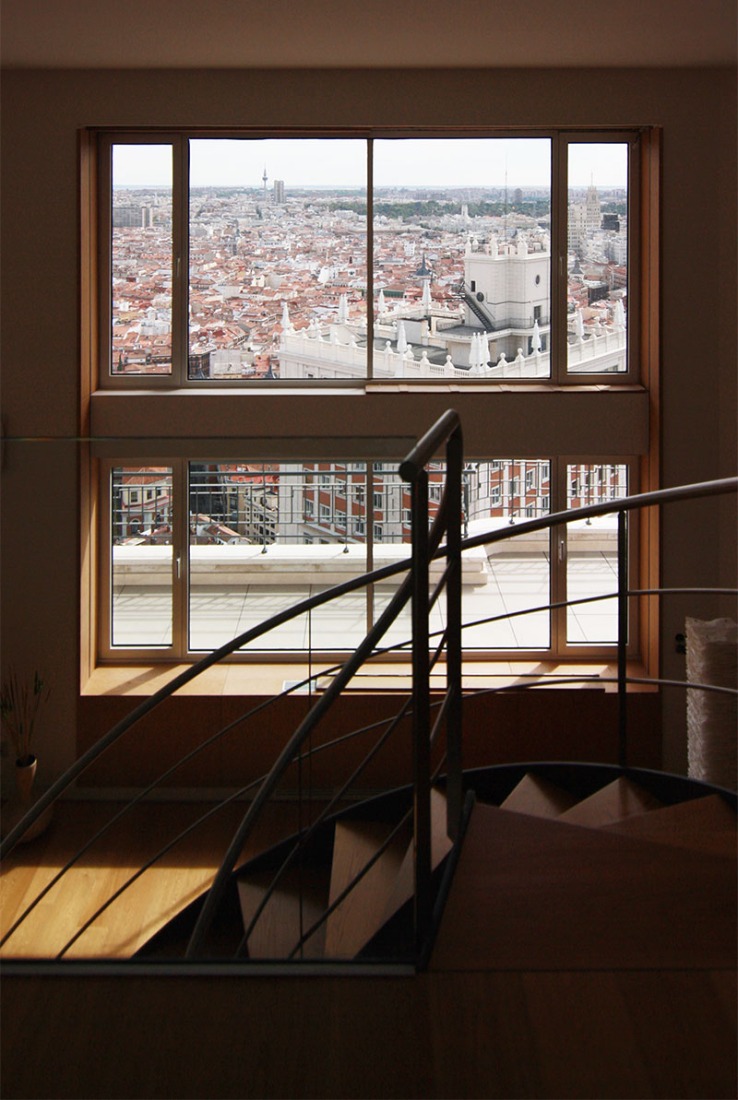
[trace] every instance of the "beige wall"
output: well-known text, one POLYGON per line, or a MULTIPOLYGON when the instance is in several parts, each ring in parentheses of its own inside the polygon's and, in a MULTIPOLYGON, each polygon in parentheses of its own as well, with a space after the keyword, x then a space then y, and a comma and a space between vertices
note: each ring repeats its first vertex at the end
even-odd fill
MULTIPOLYGON (((3 430, 7 438, 3 472, 3 660, 23 668, 40 668, 54 680, 54 709, 46 714, 43 749, 49 770, 72 758, 78 705, 79 571, 79 487, 77 438, 80 426, 79 363, 78 131, 85 126, 350 126, 354 125, 547 126, 659 125, 663 130, 662 277, 662 484, 669 485, 735 473, 736 450, 736 70, 489 70, 457 71, 124 71, 17 71, 4 74, 2 142, 3 430)), ((669 513, 664 524, 664 583, 679 584, 692 580, 728 583, 735 577, 735 512, 712 501, 669 513)), ((511 418, 495 398, 453 398, 463 417, 470 451, 498 449, 494 424, 506 425, 505 441, 534 452, 542 444, 530 419, 509 435, 511 418)), ((718 603, 669 602, 663 620, 665 672, 678 674, 682 659, 673 655, 673 636, 682 626, 685 612, 711 616, 721 611, 718 603)), ((323 432, 326 411, 318 400, 303 401, 268 425, 269 434, 323 432)), ((336 416, 349 433, 380 419, 387 396, 334 398, 336 416)), ((421 429, 449 397, 406 401, 394 418, 398 434, 421 429)), ((664 704, 675 725, 666 742, 666 765, 684 766, 683 699, 664 704)), ((275 402, 270 398, 265 409, 244 416, 244 435, 257 419, 262 435, 275 402)), ((596 429, 573 400, 568 420, 596 436, 596 429)), ((624 418, 644 416, 640 402, 624 418)), ((106 422, 102 411, 94 422, 103 431, 106 422)), ((139 430, 133 405, 131 431, 139 430)))

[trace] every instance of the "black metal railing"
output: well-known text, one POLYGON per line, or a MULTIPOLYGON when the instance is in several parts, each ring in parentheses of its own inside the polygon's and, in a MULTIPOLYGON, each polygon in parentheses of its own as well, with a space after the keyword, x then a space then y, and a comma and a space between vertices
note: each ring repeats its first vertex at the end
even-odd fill
MULTIPOLYGON (((430 894, 430 747, 438 736, 441 720, 430 730, 428 698, 431 663, 428 652, 429 610, 445 587, 447 591, 448 640, 440 644, 432 662, 435 666, 445 645, 449 653, 446 664, 449 687, 440 718, 448 729, 453 780, 449 814, 450 830, 458 833, 461 783, 460 759, 461 581, 461 480, 463 469, 460 424, 456 413, 448 413, 420 442, 405 462, 402 475, 411 481, 416 548, 411 569, 368 634, 343 665, 332 670, 332 680, 277 757, 269 773, 252 786, 256 790, 246 812, 227 849, 194 928, 186 957, 197 957, 205 943, 207 933, 243 844, 283 775, 293 762, 313 753, 305 748, 317 726, 365 661, 377 653, 382 638, 408 601, 412 601, 414 634, 413 668, 416 681, 411 704, 401 711, 414 712, 415 802, 413 815, 415 826, 415 866, 419 885, 416 903, 416 942, 420 951, 428 930, 433 899, 430 894), (444 493, 429 529, 427 474, 423 467, 446 441, 447 478, 444 493), (434 592, 429 596, 429 560, 438 554, 445 535, 446 567, 434 592)), ((407 572, 408 562, 399 562, 316 595, 232 640, 175 678, 120 721, 43 794, 18 825, 3 839, 0 854, 5 856, 29 827, 95 760, 169 696, 218 661, 269 629, 364 585, 407 572)), ((138 795, 130 805, 137 804, 179 766, 179 761, 138 795)), ((65 871, 104 833, 103 829, 71 859, 65 871)), ((57 874, 30 908, 59 880, 57 874)), ((127 806, 114 817, 114 822, 127 812, 127 806)), ((20 924, 16 922, 6 939, 20 924)), ((201 746, 186 758, 192 759, 201 746)), ((245 787, 237 795, 249 793, 245 787)))
MULTIPOLYGON (((276 701, 327 674, 332 678, 277 756, 269 772, 229 796, 167 844, 125 883, 92 915, 66 945, 61 955, 115 898, 187 834, 223 806, 247 795, 251 800, 231 840, 194 925, 186 955, 190 960, 202 956, 210 927, 245 842, 288 769, 367 731, 369 726, 316 746, 311 735, 364 663, 410 643, 384 647, 381 640, 407 603, 412 600, 412 694, 395 716, 374 725, 386 727, 370 751, 335 792, 327 807, 299 836, 291 855, 297 855, 380 749, 408 717, 412 718, 413 767, 412 782, 413 857, 415 872, 414 929, 416 959, 426 953, 433 907, 430 800, 432 781, 445 765, 447 801, 447 833, 455 843, 459 841, 463 794, 461 552, 572 522, 616 512, 618 519, 618 591, 560 605, 618 598, 617 684, 618 688, 618 762, 622 769, 628 764, 627 721, 627 650, 630 598, 682 590, 628 589, 627 519, 634 509, 737 491, 738 478, 724 479, 597 503, 519 522, 514 526, 461 539, 463 456, 461 425, 457 414, 449 410, 417 444, 400 466, 401 477, 411 484, 413 541, 412 560, 397 562, 312 597, 246 631, 178 675, 119 722, 44 793, 0 844, 0 857, 6 856, 25 832, 89 766, 159 704, 217 662, 274 627, 363 586, 407 573, 372 629, 344 664, 315 672, 276 697, 276 701), (447 474, 443 496, 431 524, 429 516, 427 465, 444 446, 447 474), (445 653, 446 691, 431 703, 431 673, 445 653), (443 592, 446 598, 446 626, 438 635, 430 630, 430 611, 443 592), (430 591, 429 567, 434 558, 446 561, 438 584, 430 591), (438 749, 445 731, 445 752, 438 749)), ((6 933, 5 942, 44 896, 107 829, 194 756, 246 720, 275 703, 269 699, 213 735, 156 778, 73 855, 6 933)), ((555 682, 576 682, 588 677, 563 677, 555 682)), ((529 614, 540 609, 528 607, 517 614, 529 614)), ((663 678, 646 682, 672 684, 663 678)))
POLYGON ((446 725, 447 800, 447 832, 451 839, 458 840, 462 810, 461 699, 461 483, 463 472, 463 438, 458 414, 450 409, 418 443, 400 466, 400 475, 412 485, 412 646, 415 861, 415 897, 417 946, 420 953, 429 932, 432 907, 430 790, 431 748, 444 721, 446 725), (447 593, 446 660, 447 679, 446 692, 436 723, 431 727, 430 702, 429 617, 431 604, 444 587, 447 593), (429 534, 427 464, 443 444, 446 448, 447 478, 441 508, 429 534), (429 598, 429 565, 431 557, 436 553, 442 530, 446 533, 446 567, 433 595, 429 598))

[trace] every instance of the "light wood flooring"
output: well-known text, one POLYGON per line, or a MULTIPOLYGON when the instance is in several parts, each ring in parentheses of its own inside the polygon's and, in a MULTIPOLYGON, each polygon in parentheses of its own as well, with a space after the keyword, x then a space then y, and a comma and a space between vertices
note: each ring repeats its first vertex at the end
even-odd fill
MULTIPOLYGON (((139 805, 119 821, 49 891, 0 951, 0 958, 30 957, 52 959, 60 954, 76 930, 162 847, 210 809, 210 804, 190 802, 158 802, 139 805)), ((134 954, 153 934, 209 885, 246 806, 242 803, 225 806, 189 835, 132 884, 65 953, 67 958, 126 958, 134 954)), ((18 917, 92 834, 119 813, 123 803, 64 801, 57 804, 48 832, 27 844, 17 846, 3 866, 0 882, 0 925, 3 937, 18 917)), ((269 806, 242 852, 243 859, 262 850, 299 828, 298 804, 285 801, 269 806)))
MULTIPOLYGON (((684 882, 685 915, 662 930, 663 945, 649 957, 637 939, 650 917, 624 928, 619 864, 635 840, 553 822, 567 842, 549 850, 539 822, 523 815, 496 822, 497 847, 491 846, 484 819, 504 812, 477 805, 429 971, 418 975, 286 976, 183 971, 173 975, 62 973, 6 972, 1 983, 3 1098, 242 1098, 291 1097, 506 1098, 731 1098, 736 1097, 736 982, 728 922, 718 943, 708 938, 684 963, 685 936, 701 936, 699 901, 684 882), (557 956, 543 949, 528 915, 545 904, 535 885, 558 880, 557 859, 588 874, 605 847, 613 861, 613 913, 589 911, 586 888, 581 894, 582 922, 557 956), (536 867, 523 885, 507 857, 506 828, 520 834, 536 867), (620 954, 596 951, 609 921, 611 933, 620 927, 620 954), (476 871, 465 885, 464 855, 476 871)), ((12 954, 31 948, 56 954, 74 917, 89 912, 147 852, 201 809, 191 805, 148 806, 140 822, 122 824, 96 852, 87 853, 61 897, 50 894, 12 954)), ((169 858, 127 902, 112 906, 89 943, 84 937, 70 954, 82 957, 103 950, 128 954, 213 875, 216 851, 236 820, 235 810, 169 858)), ((70 803, 60 806, 49 833, 16 852, 8 864, 3 899, 6 925, 30 892, 48 879, 88 826, 111 810, 99 804, 70 803)), ((677 882, 687 863, 707 881, 716 869, 714 854, 677 851, 665 861, 669 883, 677 882)), ((280 804, 250 845, 256 851, 295 825, 296 806, 280 804)), ((554 900, 543 933, 563 938, 554 900)))

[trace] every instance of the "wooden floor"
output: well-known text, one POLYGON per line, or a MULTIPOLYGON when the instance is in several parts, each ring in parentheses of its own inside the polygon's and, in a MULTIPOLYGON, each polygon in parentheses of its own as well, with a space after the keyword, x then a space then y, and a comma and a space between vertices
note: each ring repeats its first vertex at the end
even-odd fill
MULTIPOLYGON (((76 929, 123 886, 143 863, 211 808, 207 803, 163 802, 138 805, 111 828, 40 902, 0 951, 0 958, 34 957, 52 959, 62 952, 76 929)), ((210 884, 226 847, 243 815, 245 803, 225 806, 184 839, 129 887, 64 954, 68 958, 127 958, 210 884)), ((18 845, 4 864, 0 881, 0 925, 3 937, 18 917, 87 839, 119 813, 122 803, 69 801, 56 804, 53 821, 45 834, 26 845, 18 845)), ((300 810, 295 803, 283 802, 270 805, 241 853, 245 859, 298 830, 300 810)))
MULTIPOLYGON (((495 852, 472 826, 431 965, 426 973, 409 976, 277 976, 230 975, 124 976, 4 974, 2 984, 2 1097, 73 1098, 383 1097, 704 1098, 736 1097, 736 982, 725 940, 680 960, 669 956, 670 923, 661 929, 665 946, 651 959, 624 934, 623 944, 634 953, 597 960, 589 954, 599 931, 582 926, 570 936, 569 954, 557 959, 540 951, 534 966, 523 961, 522 944, 537 944, 533 917, 542 910, 534 888, 527 899, 535 914, 523 914, 523 893, 514 894, 512 869, 504 865, 504 845, 495 852), (495 921, 482 922, 463 881, 465 852, 502 873, 510 903, 507 915, 496 875, 475 888, 497 895, 495 921), (502 936, 514 933, 507 949, 502 936), (584 945, 578 959, 572 945, 584 945)), ((194 808, 168 805, 135 828, 124 827, 80 867, 76 891, 48 903, 56 917, 69 906, 89 906, 165 831, 187 822, 194 808)), ((35 879, 44 882, 74 839, 81 818, 103 814, 101 806, 63 806, 51 832, 14 856, 3 899, 11 916, 35 879)), ((224 824, 176 858, 168 859, 141 899, 194 890, 212 874, 214 841, 224 824)), ((127 950, 154 927, 151 909, 137 917, 127 939, 118 931, 111 907, 104 936, 127 950)), ((541 870, 554 883, 556 870, 525 818, 522 825, 541 870)), ((557 828, 579 833, 568 854, 588 874, 583 856, 590 830, 562 824, 557 828)), ((281 807, 254 846, 270 842, 294 808, 281 807)), ((549 936, 557 926, 556 913, 547 914, 549 936)), ((56 935, 45 946, 58 951, 56 935)), ((696 941, 704 928, 692 925, 696 941)))
POLYGON ((477 803, 470 822, 431 963, 435 970, 541 969, 574 970, 676 969, 685 970, 736 969, 736 842, 730 855, 719 855, 646 841, 606 831, 516 813, 477 803))

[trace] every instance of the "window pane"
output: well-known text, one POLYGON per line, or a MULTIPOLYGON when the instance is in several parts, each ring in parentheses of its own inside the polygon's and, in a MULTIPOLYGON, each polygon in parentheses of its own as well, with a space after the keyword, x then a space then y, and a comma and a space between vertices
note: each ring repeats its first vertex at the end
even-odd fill
MULTIPOLYGON (((313 582, 309 594, 313 595, 367 571, 368 505, 367 463, 303 463, 298 475, 305 481, 302 493, 303 504, 311 506, 302 529, 306 565, 313 582)), ((366 589, 360 589, 312 612, 306 621, 307 633, 306 647, 321 650, 353 649, 364 637, 368 628, 368 595, 366 589)))
POLYGON ((458 379, 550 376, 550 272, 551 146, 550 139, 487 139, 408 139, 375 141, 374 170, 374 272, 375 288, 374 373, 376 377, 454 377, 458 379))
MULTIPOLYGON (((617 588, 618 555, 617 550, 617 514, 575 521, 567 525, 567 599, 573 600, 615 593, 617 588)), ((624 465, 602 465, 575 464, 567 466, 567 508, 575 508, 619 499, 628 495, 628 468, 624 465)), ((617 600, 613 597, 567 608, 567 643, 572 644, 616 643, 617 639, 617 600)))
POLYGON ((568 235, 568 286, 567 309, 568 370, 572 373, 616 373, 627 371, 628 249, 628 144, 614 143, 569 144, 568 235))
POLYGON ((111 373, 115 375, 170 375, 172 370, 172 147, 168 145, 138 145, 121 144, 113 146, 112 197, 111 292, 111 373))
POLYGON ((138 647, 168 646, 172 644, 172 469, 168 467, 138 467, 115 467, 111 472, 111 644, 115 646, 138 647))
POLYGON ((329 378, 366 375, 366 143, 358 140, 279 139, 249 140, 202 139, 190 141, 190 319, 189 378, 329 378))
MULTIPOLYGON (((464 630, 464 646, 468 649, 542 649, 550 646, 550 618, 548 610, 522 614, 526 609, 545 606, 550 601, 550 560, 548 531, 539 531, 477 548, 471 561, 465 556, 464 568, 466 573, 463 594, 463 621, 481 624, 464 630), (509 616, 493 622, 480 622, 485 619, 509 616)), ((513 531, 517 523, 549 514, 550 508, 550 464, 547 460, 525 459, 500 459, 490 462, 467 463, 464 479, 465 528, 470 535, 497 528, 513 531)))
MULTIPOLYGON (((547 610, 522 614, 527 609, 548 605, 550 595, 549 541, 547 532, 536 532, 526 536, 464 551, 462 565, 462 615, 466 626, 463 632, 464 651, 498 649, 543 649, 550 645, 550 618, 547 610)), ((500 527, 508 528, 520 521, 549 513, 550 467, 549 461, 504 459, 493 462, 471 462, 466 465, 462 485, 463 537, 500 527)), ((377 474, 375 466, 375 491, 381 483, 386 504, 380 514, 375 508, 374 523, 382 528, 381 542, 375 540, 374 555, 376 567, 397 556, 397 543, 405 543, 401 554, 410 557, 409 488, 392 472, 377 474)), ((445 464, 432 462, 428 468, 429 513, 432 521, 445 484, 445 464)), ((387 635, 393 644, 411 638, 411 620, 409 607, 387 635)), ((395 579, 376 586, 375 615, 382 611, 399 582, 395 579)), ((438 634, 446 624, 445 598, 439 599, 431 610, 431 631, 438 634)), ((442 573, 444 564, 440 558, 431 568, 431 590, 442 573)))
MULTIPOLYGON (((245 461, 233 463, 190 463, 190 649, 213 649, 305 598, 366 571, 366 472, 362 463, 290 463, 258 464, 245 461)), ((282 625, 244 648, 251 650, 345 649, 357 645, 366 632, 366 593, 359 591, 282 625)))

